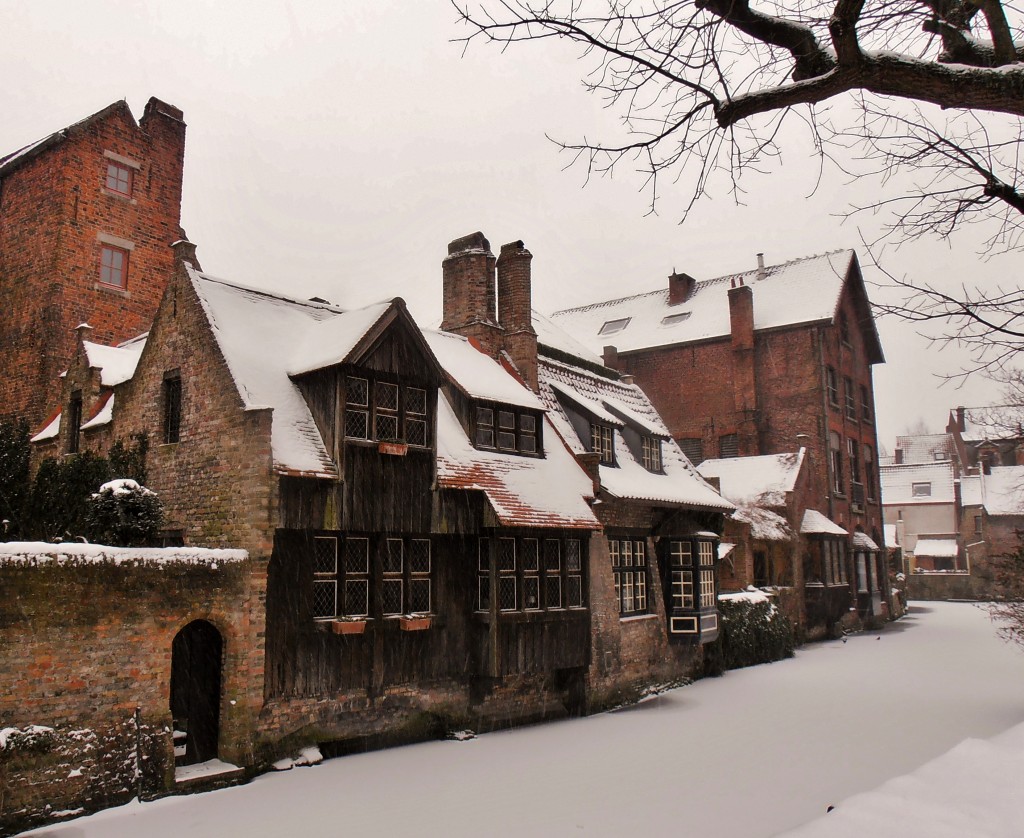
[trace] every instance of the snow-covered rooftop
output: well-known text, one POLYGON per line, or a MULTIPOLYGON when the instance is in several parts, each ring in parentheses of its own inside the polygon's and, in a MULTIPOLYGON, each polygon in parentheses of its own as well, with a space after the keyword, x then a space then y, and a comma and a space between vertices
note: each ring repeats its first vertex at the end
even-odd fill
POLYGON ((804 513, 800 530, 801 534, 814 534, 837 535, 844 536, 849 535, 847 531, 816 510, 808 509, 804 513))
POLYGON ((902 451, 902 464, 928 464, 940 461, 952 459, 955 448, 951 434, 946 433, 935 434, 906 435, 897 437, 896 448, 902 451))
POLYGON ((550 423, 545 419, 544 436, 545 457, 541 458, 486 451, 475 449, 442 392, 438 399, 437 440, 437 481, 441 488, 482 491, 503 525, 596 529, 600 526, 586 499, 593 495, 593 484, 561 442, 550 423))
POLYGON ((639 387, 600 376, 585 369, 541 356, 538 367, 541 399, 548 409, 552 423, 574 454, 589 451, 589 440, 584 441, 577 436, 558 393, 570 393, 570 401, 594 408, 597 416, 614 427, 615 466, 599 465, 601 487, 612 496, 660 503, 675 504, 719 511, 731 511, 734 507, 703 479, 678 447, 651 403, 639 387), (660 437, 663 473, 650 472, 635 458, 618 428, 631 422, 642 423, 641 432, 660 437))
POLYGON ((793 491, 807 451, 801 447, 798 452, 734 458, 706 459, 695 468, 705 478, 719 478, 721 494, 736 504, 753 504, 770 507, 780 507, 786 504, 786 493, 793 491))
POLYGON ((110 346, 83 340, 83 344, 89 366, 101 369, 101 384, 106 387, 112 387, 132 378, 148 337, 147 333, 115 346, 110 346))
POLYGON ((423 328, 422 333, 429 347, 443 369, 462 391, 470 397, 537 409, 543 409, 543 405, 535 395, 500 364, 477 348, 465 337, 450 333, 423 328))
POLYGON ((552 314, 551 320, 596 353, 601 353, 605 345, 614 345, 620 352, 724 337, 730 335, 729 288, 740 280, 753 290, 754 328, 758 330, 833 320, 845 281, 857 257, 852 250, 840 250, 764 268, 761 277, 757 270, 696 282, 688 300, 671 306, 667 287, 643 294, 559 311, 552 314))
POLYGON ((532 322, 539 344, 565 353, 593 364, 603 365, 603 357, 586 346, 571 335, 563 328, 536 310, 532 310, 532 322))
POLYGON ((964 506, 983 506, 987 514, 996 516, 1011 515, 1024 515, 1024 466, 992 467, 990 474, 981 474, 977 476, 963 477, 961 481, 962 493, 962 502, 964 506))
POLYGON ((275 469, 334 477, 338 471, 325 447, 308 406, 290 374, 310 370, 343 360, 370 328, 388 311, 394 303, 380 303, 349 312, 325 303, 298 300, 230 283, 187 268, 190 277, 246 410, 273 408, 272 449, 275 469))
POLYGON ((776 512, 760 506, 752 505, 740 505, 731 516, 735 520, 749 525, 751 537, 755 539, 771 541, 788 541, 793 539, 794 533, 787 520, 776 512))
POLYGON ((947 461, 923 464, 895 465, 880 466, 880 472, 882 501, 885 506, 945 503, 953 503, 955 499, 953 462, 947 461))
MULTIPOLYGON (((998 406, 972 409, 968 408, 964 409, 964 429, 960 435, 965 442, 977 443, 988 441, 1012 440, 1024 436, 1024 430, 1017 419, 1019 407, 1015 406, 998 406)), ((957 423, 957 414, 954 410, 950 417, 951 423, 957 423)))

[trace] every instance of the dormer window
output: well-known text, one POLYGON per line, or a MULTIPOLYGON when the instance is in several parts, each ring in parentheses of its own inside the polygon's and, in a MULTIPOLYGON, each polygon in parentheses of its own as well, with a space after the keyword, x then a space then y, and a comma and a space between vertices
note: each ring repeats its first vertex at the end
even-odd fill
POLYGON ((617 333, 625 329, 632 319, 628 317, 626 318, 616 319, 605 322, 600 329, 598 334, 604 336, 617 333))
POLYGON ((538 418, 534 413, 504 405, 487 406, 477 405, 475 412, 475 425, 473 437, 477 448, 496 449, 505 452, 534 455, 540 453, 540 446, 538 440, 538 418))
POLYGON ((599 454, 601 464, 611 465, 615 465, 614 450, 614 434, 613 430, 610 426, 598 423, 591 423, 591 443, 590 450, 594 453, 599 454))
POLYGON ((645 469, 652 472, 662 472, 661 444, 660 440, 654 437, 644 436, 642 439, 642 463, 645 469))
POLYGON ((405 441, 409 446, 425 447, 430 445, 430 407, 426 389, 400 385, 394 382, 372 380, 366 377, 349 375, 345 381, 345 400, 344 431, 347 439, 386 441, 405 441))

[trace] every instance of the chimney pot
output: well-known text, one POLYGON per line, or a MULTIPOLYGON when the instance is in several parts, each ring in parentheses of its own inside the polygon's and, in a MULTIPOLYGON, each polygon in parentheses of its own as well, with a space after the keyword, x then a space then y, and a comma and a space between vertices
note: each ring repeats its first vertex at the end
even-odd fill
POLYGON ((197 257, 197 245, 186 239, 179 239, 171 244, 172 251, 176 262, 182 262, 187 263, 197 270, 201 270, 197 257))
POLYGON ((618 368, 618 363, 617 348, 613 345, 603 346, 602 361, 604 366, 610 369, 617 370, 618 368))

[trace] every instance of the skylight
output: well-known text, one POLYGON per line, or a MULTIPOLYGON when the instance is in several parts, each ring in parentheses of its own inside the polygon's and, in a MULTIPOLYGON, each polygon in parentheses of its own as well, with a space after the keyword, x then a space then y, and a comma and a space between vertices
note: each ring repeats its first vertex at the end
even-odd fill
POLYGON ((680 313, 671 314, 662 318, 661 325, 666 326, 670 326, 685 321, 691 316, 691 312, 682 312, 680 313))
POLYGON ((623 331, 632 319, 629 317, 607 321, 604 323, 598 333, 600 335, 609 335, 623 331))

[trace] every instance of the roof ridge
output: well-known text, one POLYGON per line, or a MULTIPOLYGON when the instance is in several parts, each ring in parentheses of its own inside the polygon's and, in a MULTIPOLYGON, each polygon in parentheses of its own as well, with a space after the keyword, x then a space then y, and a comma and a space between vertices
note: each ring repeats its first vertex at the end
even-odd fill
POLYGON ((662 288, 618 298, 610 300, 599 301, 581 306, 572 307, 555 311, 548 317, 554 317, 565 313, 591 310, 602 307, 613 305, 642 297, 651 296, 657 294, 667 294, 668 288, 662 288))
POLYGON ((542 364, 546 364, 593 380, 597 382, 606 382, 625 391, 632 392, 639 389, 642 394, 642 390, 634 384, 627 384, 619 380, 615 380, 599 375, 584 368, 569 364, 543 355, 538 355, 538 362, 542 364))
POLYGON ((352 309, 344 309, 332 303, 318 302, 313 300, 294 297, 278 292, 243 284, 238 282, 217 277, 198 271, 194 271, 197 278, 224 286, 234 290, 256 294, 260 296, 314 309, 326 310, 341 314, 366 309, 376 305, 382 305, 389 301, 380 301, 352 309))

